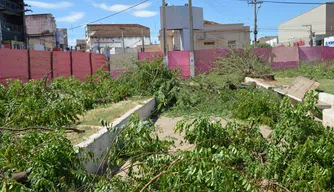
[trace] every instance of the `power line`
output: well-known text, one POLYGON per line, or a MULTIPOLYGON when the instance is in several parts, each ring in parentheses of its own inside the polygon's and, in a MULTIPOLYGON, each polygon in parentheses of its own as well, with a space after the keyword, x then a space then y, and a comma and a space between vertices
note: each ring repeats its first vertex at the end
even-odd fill
POLYGON ((88 23, 84 24, 74 27, 72 27, 69 29, 67 30, 70 30, 78 28, 83 27, 87 24, 90 24, 98 22, 111 17, 119 14, 129 10, 136 7, 149 1, 150 0, 145 0, 139 3, 129 7, 125 9, 120 11, 107 16, 101 18, 88 23))
POLYGON ((236 20, 242 21, 240 20, 247 20, 253 22, 251 19, 244 17, 243 17, 232 11, 226 7, 224 6, 216 0, 210 0, 213 1, 215 3, 216 3, 217 6, 224 10, 224 11, 232 16, 233 16, 237 19, 236 20))
MULTIPOLYGON (((218 2, 219 1, 213 0, 207 0, 203 2, 207 4, 207 5, 211 7, 211 9, 224 16, 225 17, 226 17, 232 21, 234 21, 241 22, 247 24, 251 24, 247 21, 245 22, 242 17, 231 11, 227 8, 218 2)), ((247 20, 251 21, 253 21, 248 18, 243 17, 247 20)))

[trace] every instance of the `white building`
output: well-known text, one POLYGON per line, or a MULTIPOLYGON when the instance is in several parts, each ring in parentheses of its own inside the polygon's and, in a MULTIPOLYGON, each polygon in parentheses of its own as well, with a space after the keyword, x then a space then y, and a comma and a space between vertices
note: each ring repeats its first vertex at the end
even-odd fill
MULTIPOLYGON (((194 45, 195 50, 211 49, 220 48, 241 48, 249 46, 250 42, 250 27, 242 24, 221 24, 214 22, 204 20, 203 12, 203 8, 197 7, 193 7, 193 23, 194 45)), ((190 50, 190 25, 188 11, 188 6, 187 4, 183 6, 165 6, 166 14, 166 36, 167 46, 169 51, 176 50, 190 50)), ((161 43, 161 50, 164 47, 162 38, 163 36, 161 29, 159 39, 161 43)), ((162 18, 163 15, 161 7, 160 13, 162 18)), ((163 22, 161 18, 161 27, 163 22)))
POLYGON ((137 24, 90 24, 85 27, 86 43, 86 50, 89 51, 104 53, 106 50, 110 50, 110 54, 116 54, 124 52, 137 52, 137 45, 151 45, 150 32, 150 28, 137 24))
POLYGON ((309 46, 310 41, 316 43, 313 45, 323 45, 324 38, 330 36, 334 34, 334 3, 325 3, 319 6, 318 6, 287 21, 279 25, 278 29, 279 43, 285 45, 289 44, 292 45, 297 43, 302 46, 309 46), (311 28, 314 33, 314 37, 310 36, 310 32, 311 28))

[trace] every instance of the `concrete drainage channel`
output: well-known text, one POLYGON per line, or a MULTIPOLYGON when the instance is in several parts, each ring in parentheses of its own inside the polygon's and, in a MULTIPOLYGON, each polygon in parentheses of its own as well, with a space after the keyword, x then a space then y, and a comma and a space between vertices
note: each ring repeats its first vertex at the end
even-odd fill
MULTIPOLYGON (((79 158, 84 158, 84 152, 91 152, 94 156, 94 161, 86 162, 84 165, 87 171, 92 174, 99 174, 105 172, 104 159, 108 149, 111 145, 116 136, 117 133, 113 133, 108 131, 106 127, 101 127, 101 129, 96 133, 92 135, 85 141, 75 146, 77 148, 85 149, 80 153, 78 155, 79 158)), ((126 125, 129 121, 132 114, 136 113, 142 119, 149 117, 155 109, 156 105, 155 99, 151 97, 151 99, 144 101, 143 104, 137 106, 119 118, 115 120, 112 124, 112 128, 120 127, 126 125)))

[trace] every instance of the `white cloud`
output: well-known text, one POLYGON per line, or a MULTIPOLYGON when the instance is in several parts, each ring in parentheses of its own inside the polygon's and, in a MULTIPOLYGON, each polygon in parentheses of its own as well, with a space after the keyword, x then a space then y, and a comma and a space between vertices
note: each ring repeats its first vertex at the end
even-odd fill
POLYGON ((158 12, 143 10, 138 10, 140 11, 135 11, 133 14, 134 16, 139 17, 152 17, 158 14, 156 13, 158 12))
POLYGON ((130 7, 129 5, 119 4, 117 4, 109 6, 103 3, 99 4, 93 3, 93 6, 109 11, 113 12, 117 12, 122 11, 130 7))
POLYGON ((54 9, 67 8, 72 6, 75 4, 66 1, 62 1, 58 3, 47 3, 38 1, 28 0, 26 1, 25 2, 25 3, 32 6, 33 7, 35 7, 47 9, 54 9))
POLYGON ((69 16, 61 17, 56 19, 56 21, 63 22, 68 22, 72 23, 77 21, 83 18, 85 14, 84 12, 71 12, 69 16))
MULTIPOLYGON (((96 7, 109 11, 114 12, 125 11, 123 10, 128 9, 133 6, 135 5, 118 4, 116 4, 108 6, 108 5, 104 3, 96 4, 98 3, 93 3, 93 6, 96 7)), ((148 8, 151 4, 150 2, 147 2, 143 3, 133 8, 133 9, 140 10, 148 8)))

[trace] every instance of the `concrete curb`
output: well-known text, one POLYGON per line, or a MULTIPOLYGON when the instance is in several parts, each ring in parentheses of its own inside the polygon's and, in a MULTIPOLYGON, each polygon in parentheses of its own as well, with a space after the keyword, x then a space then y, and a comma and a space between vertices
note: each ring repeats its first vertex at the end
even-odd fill
MULTIPOLYGON (((104 154, 105 154, 115 138, 116 134, 108 131, 106 127, 101 127, 101 129, 96 133, 92 135, 85 141, 75 146, 84 150, 78 154, 78 158, 84 158, 85 152, 91 152, 93 155, 94 161, 86 162, 85 161, 84 166, 88 172, 92 174, 96 174, 102 171, 103 173, 104 165, 103 167, 104 154)), ((136 113, 142 119, 149 117, 155 109, 156 105, 156 102, 154 98, 144 101, 142 105, 138 105, 119 118, 115 120, 112 124, 113 128, 122 126, 126 125, 129 121, 132 114, 136 113)))

